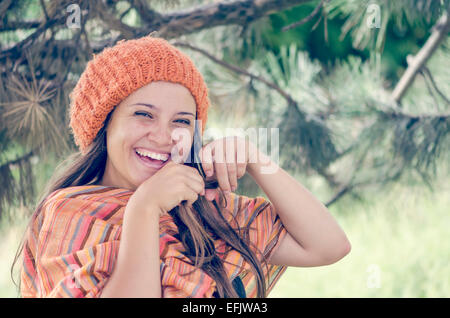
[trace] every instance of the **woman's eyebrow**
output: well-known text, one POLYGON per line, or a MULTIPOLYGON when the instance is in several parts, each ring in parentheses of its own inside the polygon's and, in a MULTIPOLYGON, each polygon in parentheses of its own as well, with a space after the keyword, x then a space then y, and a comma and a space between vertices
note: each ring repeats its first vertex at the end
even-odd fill
MULTIPOLYGON (((129 105, 131 106, 136 105, 140 105, 148 107, 152 109, 158 109, 158 107, 154 106, 155 105, 144 103, 137 103, 129 105)), ((192 113, 188 112, 179 112, 176 114, 185 115, 190 115, 194 117, 196 116, 192 113)))

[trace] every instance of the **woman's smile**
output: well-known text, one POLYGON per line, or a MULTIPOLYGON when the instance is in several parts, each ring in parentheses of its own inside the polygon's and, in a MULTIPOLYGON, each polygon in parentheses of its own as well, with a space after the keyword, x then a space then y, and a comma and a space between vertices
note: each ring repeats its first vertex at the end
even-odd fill
POLYGON ((165 153, 157 152, 141 148, 137 148, 133 150, 134 154, 138 159, 141 165, 143 165, 146 167, 150 168, 159 169, 163 167, 171 158, 171 154, 169 153, 165 153))

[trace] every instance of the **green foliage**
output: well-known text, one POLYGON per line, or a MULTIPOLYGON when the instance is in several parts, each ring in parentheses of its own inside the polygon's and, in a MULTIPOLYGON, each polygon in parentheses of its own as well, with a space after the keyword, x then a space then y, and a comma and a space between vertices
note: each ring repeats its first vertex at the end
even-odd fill
POLYGON ((449 5, 450 1, 420 0, 393 1, 383 0, 374 1, 370 0, 334 0, 327 3, 324 10, 316 17, 303 25, 284 32, 282 28, 308 15, 320 1, 310 2, 270 16, 270 23, 262 25, 258 30, 261 34, 261 46, 278 54, 280 47, 296 43, 301 50, 307 51, 311 59, 317 59, 326 67, 332 68, 337 61, 342 60, 346 61, 354 56, 362 58, 363 62, 370 57, 372 51, 382 52, 383 74, 391 83, 395 83, 403 72, 406 65, 405 61, 407 55, 418 51, 428 37, 433 25, 449 5), (372 17, 368 9, 370 4, 377 4, 380 9, 380 28, 371 28, 367 26, 372 17), (327 39, 325 35, 325 18, 327 22, 327 39))
POLYGON ((424 190, 422 185, 398 186, 388 191, 371 192, 363 203, 345 199, 333 206, 330 210, 348 237, 352 246, 351 252, 337 263, 323 267, 301 268, 289 268, 268 297, 353 297, 357 298, 376 297, 427 297, 448 297, 450 293, 450 283, 448 279, 450 272, 447 255, 450 248, 449 240, 445 240, 450 224, 450 215, 448 211, 450 200, 447 178, 441 178, 437 190, 433 192, 424 190))

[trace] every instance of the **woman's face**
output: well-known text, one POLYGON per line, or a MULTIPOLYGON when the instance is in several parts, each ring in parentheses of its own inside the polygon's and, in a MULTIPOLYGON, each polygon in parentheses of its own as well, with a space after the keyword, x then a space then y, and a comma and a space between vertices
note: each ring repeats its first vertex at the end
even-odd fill
MULTIPOLYGON (((107 160, 104 175, 101 182, 102 185, 121 187, 134 190, 143 182, 154 174, 172 159, 171 155, 175 145, 180 149, 180 144, 192 145, 194 133, 196 113, 196 105, 193 97, 187 88, 179 84, 159 81, 151 83, 135 91, 125 99, 116 107, 106 128, 107 150, 107 160), (180 131, 185 137, 178 140, 180 131)), ((179 154, 186 158, 188 151, 180 151, 179 154)))

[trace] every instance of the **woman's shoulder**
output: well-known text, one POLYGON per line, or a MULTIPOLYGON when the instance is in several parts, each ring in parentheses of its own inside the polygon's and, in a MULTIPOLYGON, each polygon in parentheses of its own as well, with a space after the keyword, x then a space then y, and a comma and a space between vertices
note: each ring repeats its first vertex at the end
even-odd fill
POLYGON ((264 197, 259 195, 255 196, 249 196, 244 194, 240 194, 232 192, 229 193, 224 195, 226 202, 226 207, 235 209, 238 208, 248 207, 248 205, 255 205, 266 204, 271 203, 264 197))
POLYGON ((229 211, 232 217, 240 219, 240 223, 246 223, 250 222, 263 210, 270 205, 270 201, 262 196, 249 196, 232 192, 225 195, 225 201, 223 205, 227 211, 229 211))
POLYGON ((121 211, 126 205, 130 197, 134 192, 127 189, 98 185, 84 185, 80 186, 74 186, 58 189, 49 194, 42 203, 42 207, 45 215, 62 214, 87 214, 94 217, 99 218, 111 217, 121 211))
POLYGON ((74 186, 58 189, 49 194, 44 200, 40 208, 40 217, 42 220, 47 219, 58 219, 60 223, 66 222, 70 223, 76 220, 93 220, 104 221, 113 224, 120 224, 125 206, 126 206, 129 198, 134 192, 127 189, 111 187, 99 185, 83 185, 81 186, 74 186))
POLYGON ((58 189, 54 191, 47 196, 46 201, 55 200, 79 199, 80 200, 107 201, 115 200, 119 202, 126 203, 131 195, 134 193, 132 190, 121 188, 108 186, 98 185, 82 185, 80 186, 72 186, 58 189))

